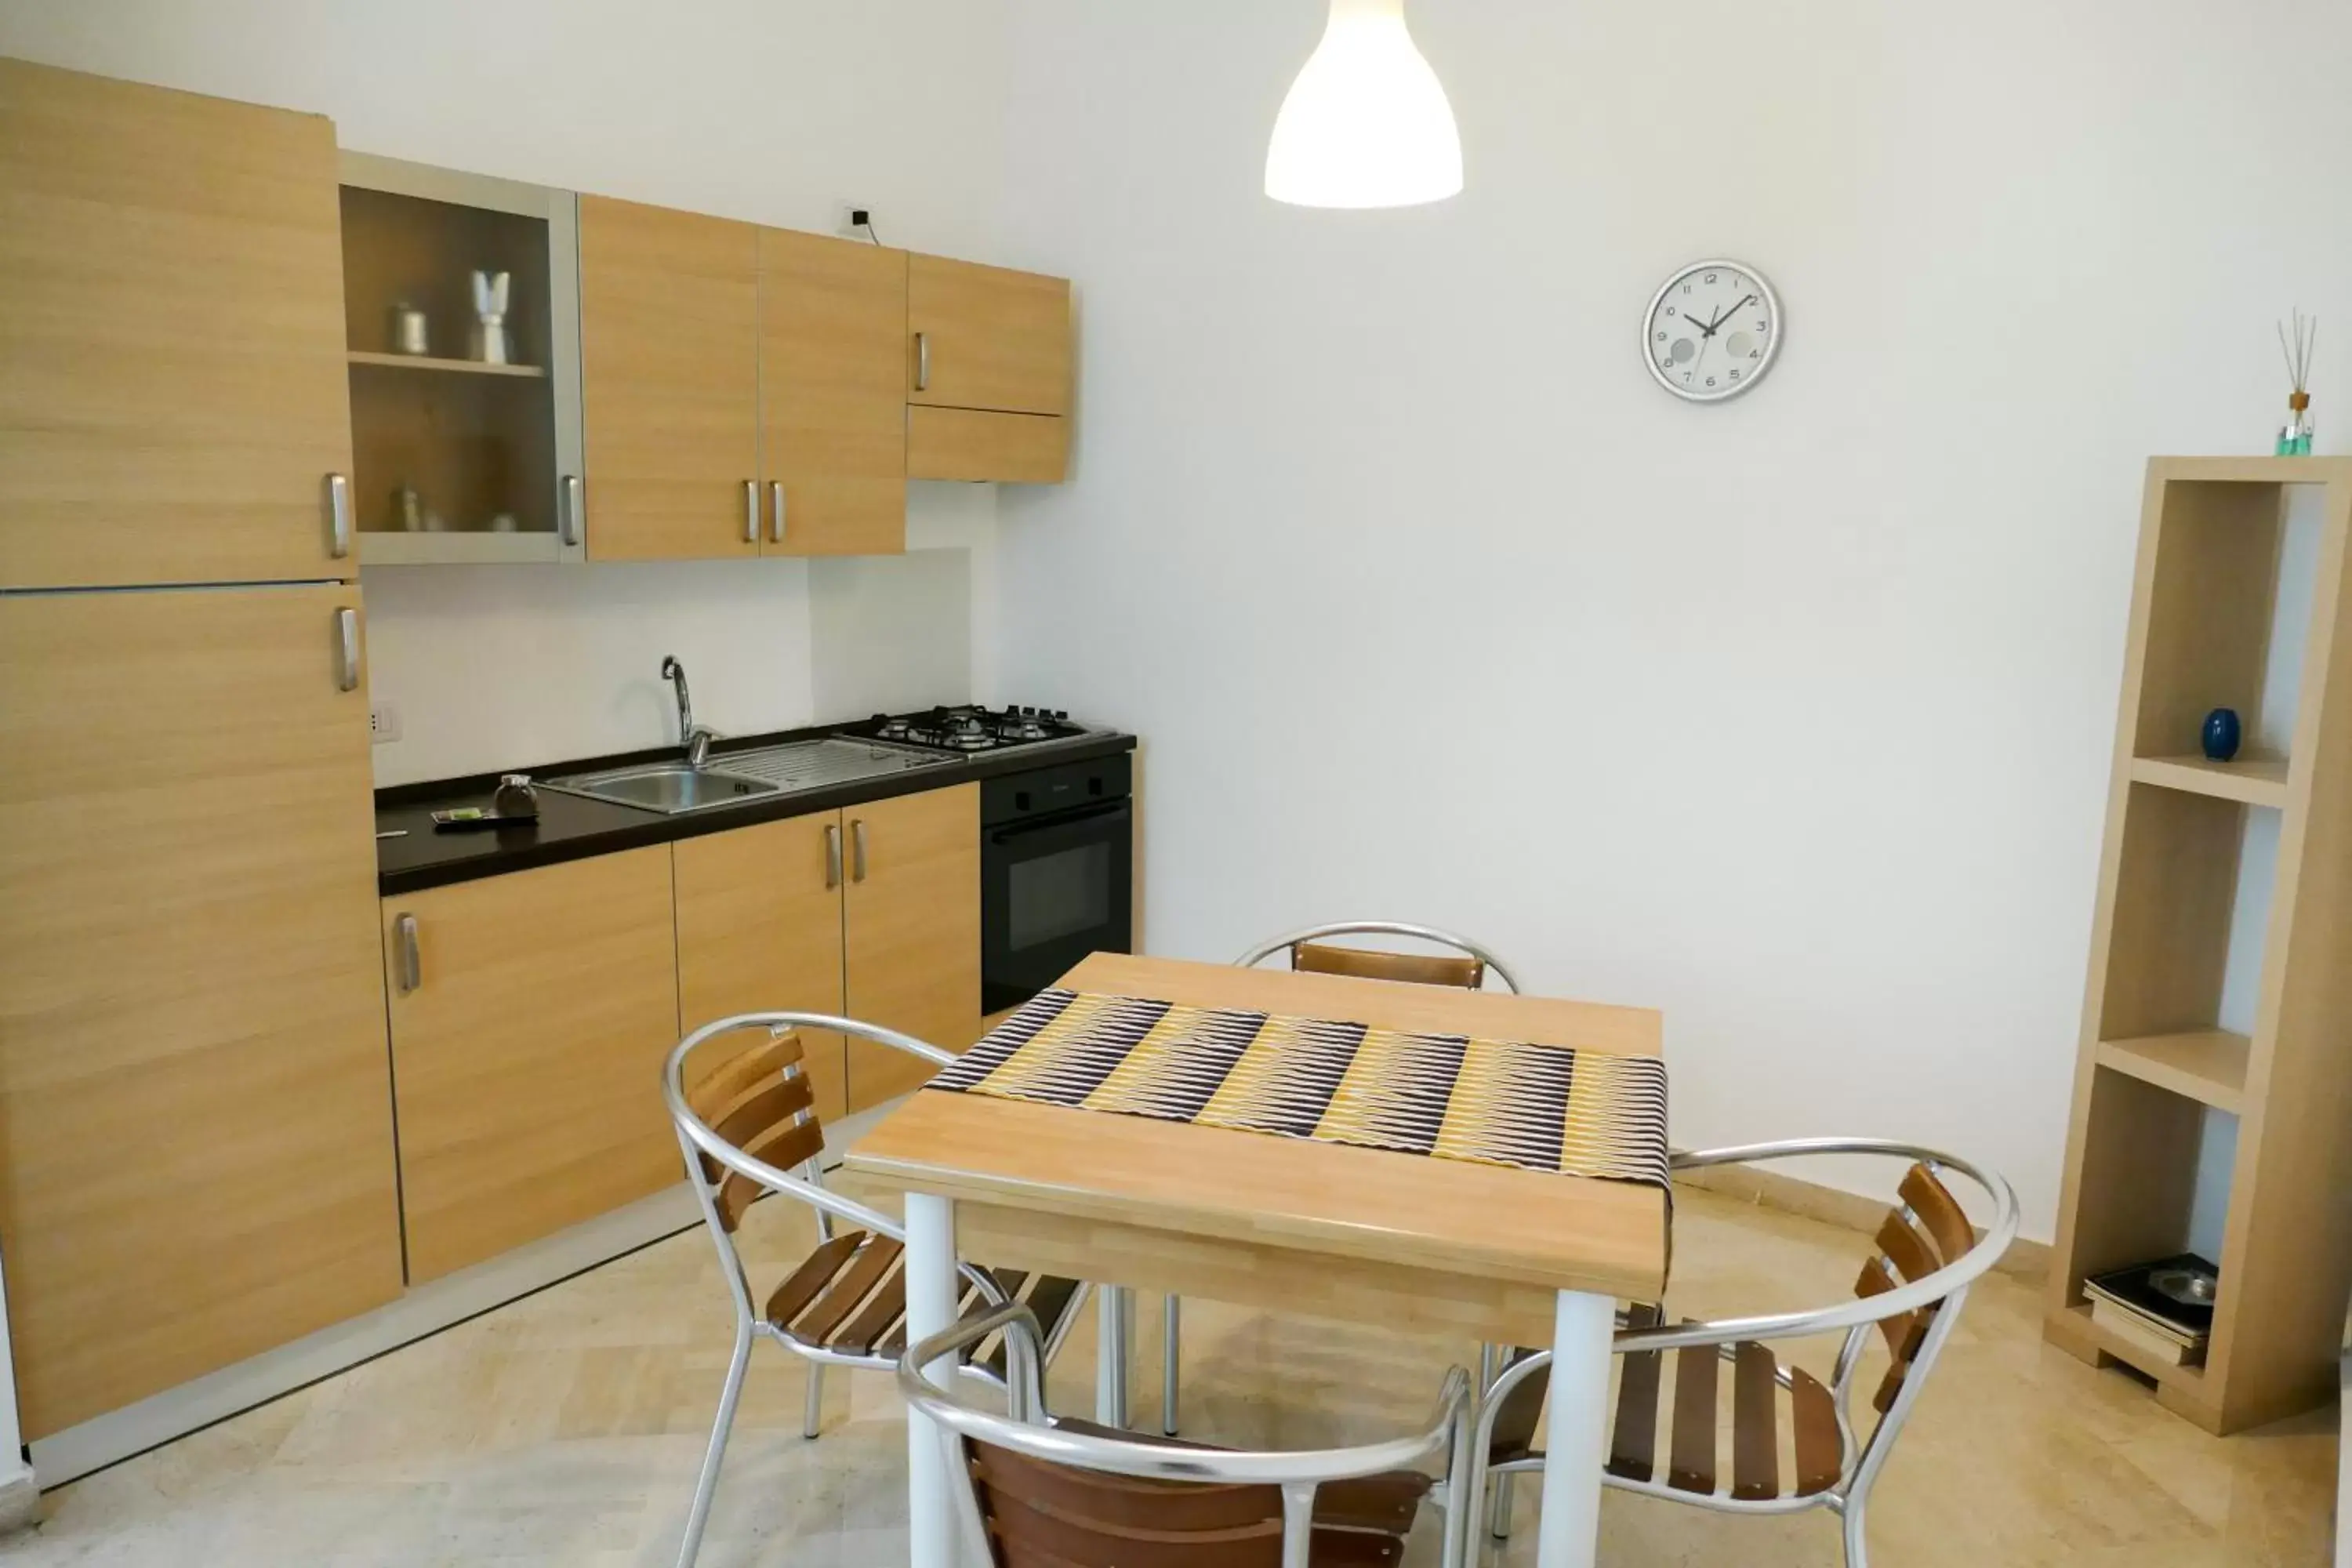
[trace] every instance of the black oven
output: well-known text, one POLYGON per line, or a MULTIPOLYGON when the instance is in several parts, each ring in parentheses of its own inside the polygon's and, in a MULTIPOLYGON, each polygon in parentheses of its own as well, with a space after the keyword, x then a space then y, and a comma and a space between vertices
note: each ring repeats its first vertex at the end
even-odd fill
POLYGON ((1096 760, 1061 764, 982 781, 982 973, 983 1010, 992 1013, 1024 1002, 1092 952, 1131 951, 1132 829, 1130 756, 1124 752, 1096 760))

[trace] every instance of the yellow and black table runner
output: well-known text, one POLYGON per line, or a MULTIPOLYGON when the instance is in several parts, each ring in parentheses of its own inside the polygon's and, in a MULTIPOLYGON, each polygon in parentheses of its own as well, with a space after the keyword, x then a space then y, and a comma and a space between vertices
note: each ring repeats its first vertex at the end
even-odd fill
POLYGON ((928 1087, 1290 1137, 1668 1187, 1665 1071, 1658 1059, 1421 1032, 1052 989, 1024 1004, 928 1087))

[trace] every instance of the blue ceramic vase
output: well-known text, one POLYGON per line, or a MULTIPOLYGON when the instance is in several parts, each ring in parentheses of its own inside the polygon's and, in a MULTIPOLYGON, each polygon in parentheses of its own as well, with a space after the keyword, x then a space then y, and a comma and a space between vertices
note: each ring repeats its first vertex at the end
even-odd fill
POLYGON ((2242 742, 2242 728, 2239 717, 2235 710, 2228 708, 2219 708, 2209 713, 2203 722, 2200 738, 2203 754, 2210 760, 2225 763, 2234 759, 2242 742))

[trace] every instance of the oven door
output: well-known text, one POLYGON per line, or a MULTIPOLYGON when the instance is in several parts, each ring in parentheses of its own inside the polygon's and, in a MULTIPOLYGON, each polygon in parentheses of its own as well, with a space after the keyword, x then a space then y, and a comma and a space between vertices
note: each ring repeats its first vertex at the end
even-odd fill
POLYGON ((1132 816, 1129 800, 1120 799, 1045 816, 1013 821, 982 829, 982 1009, 992 1013, 1025 1002, 1092 952, 1130 951, 1132 816))

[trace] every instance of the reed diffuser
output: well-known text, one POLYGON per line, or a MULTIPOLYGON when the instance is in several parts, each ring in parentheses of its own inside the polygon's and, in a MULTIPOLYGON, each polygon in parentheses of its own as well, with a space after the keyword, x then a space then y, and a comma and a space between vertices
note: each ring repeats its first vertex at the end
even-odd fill
POLYGON ((2315 318, 2306 321, 2298 309, 2294 312, 2291 340, 2288 324, 2280 322, 2278 330, 2282 351, 2290 376, 2289 417, 2278 434, 2275 449, 2277 456, 2311 456, 2314 432, 2309 408, 2308 380, 2317 326, 2315 318))

